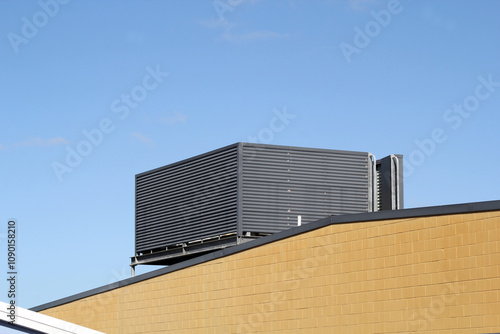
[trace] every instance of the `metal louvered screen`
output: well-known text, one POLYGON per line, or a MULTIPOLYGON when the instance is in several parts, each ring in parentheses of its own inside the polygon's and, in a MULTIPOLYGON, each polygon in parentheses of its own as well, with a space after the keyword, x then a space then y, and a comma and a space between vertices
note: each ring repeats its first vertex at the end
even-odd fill
POLYGON ((368 193, 369 189, 368 170, 368 153, 278 146, 251 144, 244 143, 243 147, 242 182, 242 232, 274 233, 297 225, 297 216, 301 214, 303 223, 308 223, 332 215, 365 212, 369 211, 368 193))
POLYGON ((180 243, 184 243, 200 239, 237 232, 237 169, 238 157, 236 144, 150 171, 136 175, 136 253, 151 251, 180 243))
POLYGON ((214 151, 136 175, 136 253, 132 260, 132 266, 139 264, 171 264, 201 253, 223 248, 267 234, 275 233, 296 226, 298 214, 302 217, 302 223, 306 224, 328 216, 365 212, 387 208, 386 201, 392 201, 398 209, 403 204, 402 183, 402 157, 392 155, 377 162, 371 153, 244 143, 238 143, 214 151), (389 179, 383 177, 388 173, 389 179))

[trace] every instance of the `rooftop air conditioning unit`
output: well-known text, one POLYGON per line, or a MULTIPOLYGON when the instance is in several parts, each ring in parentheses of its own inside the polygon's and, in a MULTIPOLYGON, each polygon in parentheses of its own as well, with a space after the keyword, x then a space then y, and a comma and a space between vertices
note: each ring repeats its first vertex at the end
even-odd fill
POLYGON ((301 215, 301 223, 305 224, 329 216, 403 208, 403 198, 402 155, 391 155, 377 162, 371 153, 244 143, 238 143, 136 175, 135 254, 132 258, 132 268, 139 264, 169 265, 213 250, 227 247, 297 226, 297 217, 301 215))

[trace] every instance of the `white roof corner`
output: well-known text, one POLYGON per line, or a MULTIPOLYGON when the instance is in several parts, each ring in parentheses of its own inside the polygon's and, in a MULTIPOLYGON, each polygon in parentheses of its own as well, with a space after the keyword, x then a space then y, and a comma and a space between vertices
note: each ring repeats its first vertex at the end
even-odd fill
MULTIPOLYGON (((84 327, 65 321, 45 315, 16 306, 16 318, 15 325, 25 329, 22 330, 10 329, 7 333, 26 333, 26 329, 30 329, 36 331, 49 334, 106 334, 104 333, 84 327)), ((4 327, 12 320, 8 317, 10 313, 8 310, 9 304, 0 301, 0 327, 3 334, 4 327)))

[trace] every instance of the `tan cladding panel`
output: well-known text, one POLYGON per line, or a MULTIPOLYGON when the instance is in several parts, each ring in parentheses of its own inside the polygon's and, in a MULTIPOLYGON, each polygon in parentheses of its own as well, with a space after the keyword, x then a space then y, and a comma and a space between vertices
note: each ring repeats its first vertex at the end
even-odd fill
POLYGON ((46 310, 42 313, 110 334, 143 333, 396 333, 409 332, 456 333, 487 333, 500 332, 500 212, 489 212, 354 223, 329 226, 232 255, 46 310))

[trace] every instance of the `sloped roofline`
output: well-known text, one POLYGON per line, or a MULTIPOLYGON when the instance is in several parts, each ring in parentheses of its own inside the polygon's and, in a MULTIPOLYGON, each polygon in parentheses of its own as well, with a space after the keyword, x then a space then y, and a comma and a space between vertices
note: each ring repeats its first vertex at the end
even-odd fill
POLYGON ((496 211, 500 210, 500 200, 468 203, 397 210, 391 210, 334 216, 330 216, 301 226, 296 227, 248 242, 216 251, 163 268, 93 289, 34 307, 29 310, 38 312, 72 302, 81 299, 116 289, 190 267, 216 259, 222 258, 231 255, 305 233, 334 224, 360 223, 372 221, 434 216, 491 211, 496 211))

